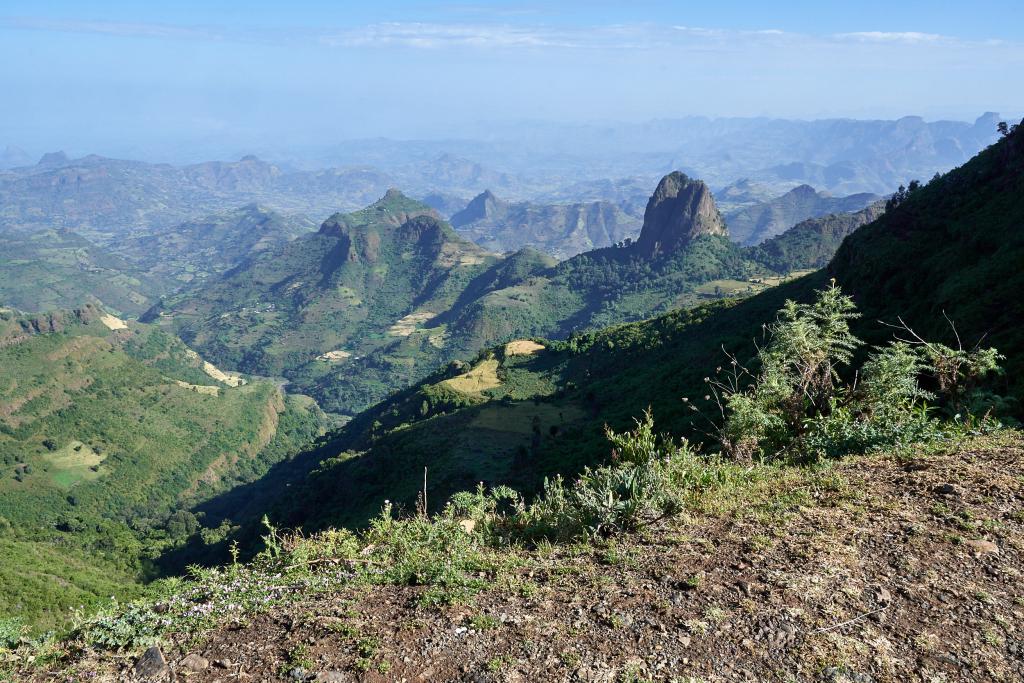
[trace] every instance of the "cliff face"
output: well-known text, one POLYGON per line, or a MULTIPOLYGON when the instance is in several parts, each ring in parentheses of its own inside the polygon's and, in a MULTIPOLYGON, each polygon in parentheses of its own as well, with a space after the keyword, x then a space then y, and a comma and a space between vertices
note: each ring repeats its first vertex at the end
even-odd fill
POLYGON ((452 224, 461 234, 487 249, 499 252, 516 251, 525 247, 536 248, 561 260, 592 249, 607 247, 626 239, 635 237, 640 227, 640 221, 613 203, 605 201, 565 204, 548 204, 532 202, 506 202, 488 191, 477 196, 462 210, 452 216, 452 224))
POLYGON ((644 257, 653 258, 675 251, 702 235, 728 236, 726 225, 716 206, 710 190, 703 181, 695 180, 678 171, 665 176, 660 182, 646 207, 643 227, 635 247, 644 257))

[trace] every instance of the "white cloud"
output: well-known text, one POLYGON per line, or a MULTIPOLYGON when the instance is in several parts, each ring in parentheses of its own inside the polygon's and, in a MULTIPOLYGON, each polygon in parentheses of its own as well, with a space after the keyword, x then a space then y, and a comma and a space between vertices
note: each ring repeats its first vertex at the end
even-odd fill
POLYGON ((867 42, 900 43, 912 44, 929 43, 945 40, 952 40, 951 38, 937 34, 917 32, 897 32, 867 31, 835 34, 838 39, 849 39, 867 42))
POLYGON ((381 23, 319 36, 321 41, 330 45, 346 47, 384 47, 399 46, 428 49, 452 47, 507 48, 530 47, 548 47, 571 48, 584 47, 570 32, 535 27, 494 24, 381 23))
POLYGON ((484 49, 535 48, 637 50, 648 49, 726 46, 733 47, 735 39, 775 41, 781 38, 794 38, 799 36, 776 29, 748 30, 743 31, 675 25, 670 26, 648 23, 555 28, 541 25, 429 23, 396 22, 375 24, 322 35, 318 38, 326 44, 342 47, 401 47, 431 49, 450 47, 472 47, 484 49))
POLYGON ((401 48, 432 50, 456 48, 488 50, 543 49, 583 50, 659 50, 670 49, 711 52, 808 46, 815 49, 854 44, 963 47, 980 46, 1009 49, 1020 48, 1020 44, 996 40, 968 41, 932 33, 909 31, 868 31, 841 33, 822 36, 790 32, 774 28, 744 30, 644 23, 589 26, 550 26, 536 23, 444 22, 388 22, 334 30, 300 27, 283 30, 257 29, 240 26, 186 25, 156 23, 62 20, 34 17, 0 17, 0 28, 107 35, 112 36, 180 40, 254 42, 270 44, 318 43, 339 48, 401 48))

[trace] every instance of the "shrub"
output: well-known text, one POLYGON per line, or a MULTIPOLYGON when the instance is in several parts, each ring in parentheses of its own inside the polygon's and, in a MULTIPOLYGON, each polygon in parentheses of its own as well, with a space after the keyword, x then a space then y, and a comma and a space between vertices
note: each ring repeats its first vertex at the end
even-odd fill
POLYGON ((850 331, 848 322, 858 316, 853 301, 834 284, 821 292, 813 304, 808 305, 787 301, 775 322, 766 329, 770 340, 757 354, 762 368, 756 376, 733 361, 733 375, 725 382, 708 379, 726 415, 719 437, 724 451, 736 460, 748 461, 755 455, 771 457, 784 452, 803 432, 808 419, 813 420, 830 412, 839 393, 839 368, 850 363, 859 341, 850 331), (743 386, 752 377, 753 381, 743 386))
POLYGON ((523 537, 534 540, 538 538, 563 539, 584 535, 598 536, 636 529, 679 508, 679 500, 673 485, 674 462, 689 455, 689 444, 685 441, 680 444, 654 434, 651 411, 645 411, 643 420, 636 420, 635 430, 619 434, 606 427, 606 434, 613 447, 611 464, 586 469, 569 488, 560 477, 545 481, 542 494, 527 508, 522 510, 514 521, 523 537))
POLYGON ((27 634, 28 630, 26 626, 18 619, 14 618, 0 618, 0 650, 5 649, 13 649, 18 645, 22 637, 27 634))
POLYGON ((435 589, 424 598, 433 605, 457 601, 481 588, 485 582, 477 575, 491 568, 481 550, 481 537, 467 532, 458 520, 443 514, 431 519, 420 515, 407 519, 393 518, 392 506, 388 503, 361 539, 369 550, 365 555, 376 569, 367 577, 376 582, 431 586, 435 589))
POLYGON ((1004 357, 992 348, 956 349, 922 339, 904 324, 901 329, 911 336, 874 349, 856 375, 863 379, 849 384, 840 381, 840 369, 849 365, 860 342, 850 331, 848 322, 858 316, 854 303, 833 283, 810 305, 787 302, 773 325, 767 327, 768 343, 757 352, 761 368, 756 374, 740 366, 733 357, 731 371, 706 379, 723 415, 722 425, 716 429, 723 453, 735 460, 768 459, 784 455, 829 457, 886 446, 900 445, 941 434, 941 426, 931 418, 927 402, 936 399, 947 404, 949 414, 996 403, 980 389, 984 378, 1001 371, 998 364, 1004 357), (921 377, 930 375, 938 391, 931 393, 920 386, 921 377))

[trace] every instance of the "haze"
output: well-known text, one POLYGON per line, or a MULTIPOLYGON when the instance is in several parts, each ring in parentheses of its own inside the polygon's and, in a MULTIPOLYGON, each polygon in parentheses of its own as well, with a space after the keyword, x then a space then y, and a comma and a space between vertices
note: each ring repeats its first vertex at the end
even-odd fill
POLYGON ((659 2, 595 2, 448 4, 433 2, 392 2, 383 8, 355 3, 220 3, 186 2, 164 7, 126 2, 35 2, 12 0, 0 9, 0 74, 4 103, 0 117, 0 144, 14 144, 35 154, 54 149, 173 161, 196 160, 275 147, 293 150, 357 138, 484 138, 503 135, 505 125, 523 121, 641 121, 697 115, 728 116, 895 118, 908 114, 970 121, 986 110, 1012 116, 1023 108, 1014 97, 1024 89, 1024 8, 1016 2, 974 2, 969 20, 938 3, 860 2, 846 10, 808 2, 700 4, 659 2))

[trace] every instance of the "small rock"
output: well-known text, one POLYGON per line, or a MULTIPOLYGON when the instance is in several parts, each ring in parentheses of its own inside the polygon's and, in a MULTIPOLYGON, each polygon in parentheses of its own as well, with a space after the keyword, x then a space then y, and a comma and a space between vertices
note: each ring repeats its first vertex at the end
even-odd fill
POLYGON ((468 534, 472 534, 475 529, 476 521, 471 519, 464 519, 459 521, 460 527, 468 534))
POLYGON ((179 667, 186 670, 194 672, 200 672, 206 670, 210 665, 209 661, 196 653, 191 653, 179 662, 179 667))
POLYGON ((351 679, 343 672, 339 671, 326 671, 318 674, 315 679, 318 683, 343 683, 351 679))
POLYGON ((165 658, 160 649, 156 646, 152 646, 146 650, 143 654, 136 662, 133 668, 135 675, 141 679, 146 680, 153 680, 166 675, 169 673, 169 668, 165 658))
POLYGON ((962 492, 956 485, 949 483, 944 483, 934 487, 932 491, 938 495, 951 496, 960 496, 962 492))
POLYGON ((876 598, 879 604, 886 605, 890 604, 892 601, 892 594, 884 587, 880 587, 877 592, 876 598))
POLYGON ((970 547, 977 555, 993 553, 994 554, 999 554, 999 549, 997 545, 990 541, 978 539, 980 540, 968 540, 963 542, 965 546, 970 547))
POLYGON ((226 658, 221 658, 223 659, 218 659, 213 662, 216 667, 226 669, 231 667, 232 663, 230 659, 226 658))
POLYGON ((299 681, 306 681, 309 677, 309 673, 305 668, 301 667, 296 667, 291 669, 288 674, 291 679, 299 681))

